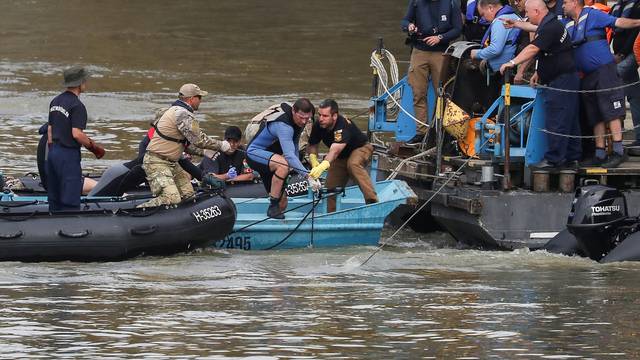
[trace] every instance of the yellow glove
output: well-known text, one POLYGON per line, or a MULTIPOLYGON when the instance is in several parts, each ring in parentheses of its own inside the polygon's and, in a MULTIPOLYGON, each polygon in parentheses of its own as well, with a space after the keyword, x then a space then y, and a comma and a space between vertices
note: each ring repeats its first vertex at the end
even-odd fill
POLYGON ((318 160, 318 155, 314 153, 313 153, 309 155, 310 165, 314 168, 318 166, 320 164, 318 160))
POLYGON ((320 177, 325 170, 329 169, 330 165, 330 164, 327 160, 323 160, 320 164, 312 168, 312 169, 309 174, 312 178, 317 179, 320 177))

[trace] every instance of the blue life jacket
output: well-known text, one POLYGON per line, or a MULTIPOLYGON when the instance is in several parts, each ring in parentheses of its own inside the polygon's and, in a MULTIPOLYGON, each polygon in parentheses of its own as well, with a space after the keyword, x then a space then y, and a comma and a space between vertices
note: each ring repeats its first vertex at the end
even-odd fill
MULTIPOLYGON (((512 28, 507 37, 505 45, 516 45, 521 29, 516 28, 512 28)), ((510 5, 505 5, 496 13, 495 18, 498 19, 501 15, 515 14, 514 10, 510 5)), ((491 27, 489 27, 482 38, 481 45, 485 47, 489 46, 491 37, 491 27)))
POLYGON ((477 1, 475 0, 470 0, 467 2, 466 13, 465 17, 468 22, 477 23, 486 26, 490 24, 487 20, 480 16, 477 9, 477 1))
POLYGON ((593 41, 606 40, 606 34, 604 30, 601 31, 600 34, 595 35, 587 36, 587 31, 592 30, 588 28, 588 20, 589 14, 593 11, 601 11, 594 8, 589 8, 585 7, 580 15, 577 25, 574 20, 568 21, 565 25, 565 27, 571 36, 572 44, 573 47, 576 48, 583 44, 587 42, 593 41))

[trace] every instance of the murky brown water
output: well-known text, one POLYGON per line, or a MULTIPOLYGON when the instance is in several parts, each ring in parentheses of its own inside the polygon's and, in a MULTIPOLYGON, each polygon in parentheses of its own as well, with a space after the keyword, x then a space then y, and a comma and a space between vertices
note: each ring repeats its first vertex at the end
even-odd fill
MULTIPOLYGON (((234 253, 207 251, 197 254, 98 264, 36 264, 4 263, 0 268, 0 357, 139 358, 428 358, 639 358, 637 314, 640 290, 640 267, 636 264, 600 265, 586 260, 526 252, 488 252, 456 250, 442 233, 428 236, 403 231, 395 247, 380 252, 364 267, 355 266, 374 250, 370 248, 234 253)), ((90 114, 89 131, 109 149, 105 160, 97 161, 85 153, 83 168, 96 171, 133 156, 155 108, 169 104, 182 82, 196 82, 211 93, 200 110, 204 130, 219 137, 227 124, 239 124, 272 103, 307 95, 314 101, 334 96, 349 115, 365 110, 370 92, 369 56, 378 36, 384 36, 387 45, 400 60, 408 58, 398 26, 407 1, 271 1, 239 0, 157 1, 4 0, 0 32, 0 168, 15 176, 35 169, 36 129, 45 122, 48 103, 59 91, 61 68, 78 63, 89 66, 94 74, 89 93, 82 95, 90 114)))

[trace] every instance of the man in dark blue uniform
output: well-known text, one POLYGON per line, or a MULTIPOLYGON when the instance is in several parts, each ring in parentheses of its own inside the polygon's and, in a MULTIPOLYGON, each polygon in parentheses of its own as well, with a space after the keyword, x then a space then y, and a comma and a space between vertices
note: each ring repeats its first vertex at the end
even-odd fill
POLYGON ((506 69, 515 67, 537 56, 538 68, 531 80, 532 84, 540 83, 552 88, 577 91, 571 92, 558 91, 543 88, 538 91, 544 103, 545 126, 548 131, 561 135, 548 134, 548 148, 542 161, 531 166, 537 168, 552 168, 568 166, 573 167, 581 157, 581 146, 580 139, 572 136, 580 135, 579 124, 577 115, 579 102, 578 91, 580 84, 573 55, 571 39, 566 29, 554 14, 550 12, 543 0, 527 0, 525 7, 527 16, 531 24, 527 24, 521 21, 514 23, 518 27, 527 31, 532 30, 530 26, 535 27, 535 38, 513 59, 501 66, 500 70, 502 74, 506 69))
POLYGON ((572 40, 577 68, 583 75, 581 82, 581 89, 589 91, 601 91, 582 94, 585 111, 585 117, 595 136, 595 156, 589 161, 582 164, 586 166, 600 166, 611 168, 619 166, 626 158, 622 142, 622 121, 625 117, 624 91, 620 89, 622 82, 618 75, 615 62, 606 39, 606 28, 630 28, 640 26, 640 20, 618 18, 604 13, 598 9, 585 7, 584 0, 564 0, 564 11, 568 17, 565 26, 570 35, 572 40), (605 123, 608 123, 613 139, 613 153, 607 158, 605 147, 605 123), (615 89, 606 91, 604 89, 615 89))
POLYGON ((64 86, 66 90, 52 100, 49 107, 48 138, 50 148, 46 164, 49 211, 79 210, 80 206, 80 201, 82 189, 82 178, 80 146, 83 146, 95 154, 96 158, 100 159, 104 156, 105 150, 88 137, 83 131, 86 127, 87 117, 87 112, 83 103, 77 97, 86 90, 86 81, 89 73, 82 67, 73 67, 64 71, 64 86))
MULTIPOLYGON (((451 41, 455 40, 462 32, 462 18, 458 0, 410 0, 407 12, 401 23, 402 30, 410 35, 412 50, 408 75, 408 81, 413 91, 413 98, 415 118, 422 123, 427 123, 427 109, 426 96, 428 89, 428 80, 431 76, 433 86, 437 89, 441 81, 447 81, 441 78, 445 58, 441 55, 451 41)), ((425 125, 418 123, 416 135, 406 143, 411 144, 420 143, 424 140, 427 129, 425 125)))
POLYGON ((545 0, 546 5, 549 12, 550 13, 556 16, 558 20, 562 20, 564 17, 563 4, 563 0, 545 0))

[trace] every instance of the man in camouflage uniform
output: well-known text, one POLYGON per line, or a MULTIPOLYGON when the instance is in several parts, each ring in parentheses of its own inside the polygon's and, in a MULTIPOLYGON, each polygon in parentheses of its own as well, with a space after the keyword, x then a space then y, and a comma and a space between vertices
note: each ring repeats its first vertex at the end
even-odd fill
POLYGON ((210 138, 200 130, 194 111, 198 110, 202 97, 209 93, 202 90, 195 84, 185 84, 180 88, 178 99, 172 105, 153 125, 156 132, 147 147, 142 167, 145 172, 152 192, 155 198, 138 206, 141 207, 153 207, 161 205, 177 204, 182 200, 193 195, 194 191, 187 173, 177 163, 182 153, 187 149, 189 153, 211 157, 215 151, 229 152, 230 144, 226 141, 221 141, 210 138))

